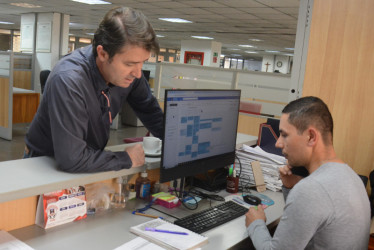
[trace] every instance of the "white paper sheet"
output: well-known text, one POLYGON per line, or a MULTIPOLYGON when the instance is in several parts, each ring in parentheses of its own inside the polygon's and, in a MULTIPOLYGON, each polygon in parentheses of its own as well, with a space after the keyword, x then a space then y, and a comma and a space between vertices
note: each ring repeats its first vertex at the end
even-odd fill
POLYGON ((0 230, 0 250, 33 250, 33 248, 32 248, 23 242, 19 240, 7 232, 6 231, 0 230))

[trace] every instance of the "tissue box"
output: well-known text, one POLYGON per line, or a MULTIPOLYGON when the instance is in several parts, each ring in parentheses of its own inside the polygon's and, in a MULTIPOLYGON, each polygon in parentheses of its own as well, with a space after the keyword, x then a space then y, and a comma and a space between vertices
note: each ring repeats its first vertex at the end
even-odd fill
POLYGON ((154 203, 165 207, 168 208, 173 208, 179 206, 181 203, 177 197, 171 194, 163 192, 161 192, 152 195, 152 198, 157 198, 154 203))

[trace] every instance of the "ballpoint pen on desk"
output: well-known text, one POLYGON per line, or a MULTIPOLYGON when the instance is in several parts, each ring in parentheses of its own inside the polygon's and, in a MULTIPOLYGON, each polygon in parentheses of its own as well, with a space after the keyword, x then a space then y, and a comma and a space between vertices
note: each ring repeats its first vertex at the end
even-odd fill
POLYGON ((163 217, 152 215, 141 213, 134 211, 133 210, 132 214, 137 215, 148 217, 153 218, 158 218, 163 219, 163 217))
POLYGON ((242 205, 245 205, 245 203, 241 200, 238 198, 236 197, 232 199, 234 201, 242 205))
POLYGON ((145 227, 145 231, 159 232, 164 233, 176 234, 183 235, 188 235, 188 233, 184 232, 180 232, 174 231, 164 230, 153 228, 145 227))

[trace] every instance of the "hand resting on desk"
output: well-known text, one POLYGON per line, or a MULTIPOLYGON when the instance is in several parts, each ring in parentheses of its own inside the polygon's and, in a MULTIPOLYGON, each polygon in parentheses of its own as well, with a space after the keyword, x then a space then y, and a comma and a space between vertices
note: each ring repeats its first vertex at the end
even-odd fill
POLYGON ((245 223, 246 227, 247 227, 254 221, 258 219, 264 220, 266 223, 266 216, 263 207, 260 205, 261 206, 251 207, 250 208, 246 214, 245 213, 246 218, 245 223))

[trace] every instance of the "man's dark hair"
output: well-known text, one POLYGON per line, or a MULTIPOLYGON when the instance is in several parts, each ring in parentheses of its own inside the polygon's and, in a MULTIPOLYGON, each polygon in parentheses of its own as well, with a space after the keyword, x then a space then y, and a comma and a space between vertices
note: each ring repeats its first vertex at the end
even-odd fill
POLYGON ((139 11, 126 7, 118 7, 109 11, 104 17, 95 33, 92 46, 95 57, 97 57, 97 46, 102 45, 105 51, 109 54, 109 58, 111 58, 117 53, 126 45, 133 45, 141 47, 148 51, 158 53, 159 51, 159 45, 157 41, 156 35, 151 25, 146 17, 139 11))
POLYGON ((332 143, 333 135, 333 120, 330 112, 327 106, 321 99, 317 97, 310 96, 306 97, 300 98, 289 103, 281 112, 285 114, 289 114, 288 122, 294 126, 295 126, 299 133, 303 132, 311 125, 315 126, 319 130, 322 135, 323 140, 326 146, 332 143))

